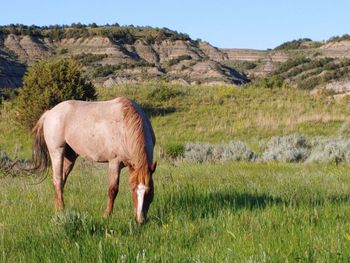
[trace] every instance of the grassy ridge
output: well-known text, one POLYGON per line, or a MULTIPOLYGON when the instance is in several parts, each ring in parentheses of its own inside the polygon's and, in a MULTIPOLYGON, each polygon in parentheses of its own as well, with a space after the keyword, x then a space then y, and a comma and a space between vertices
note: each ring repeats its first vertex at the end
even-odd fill
MULTIPOLYGON (((225 142, 232 140, 241 140, 247 143, 254 149, 262 140, 266 140, 274 136, 295 133, 301 133, 310 137, 319 136, 350 136, 350 134, 344 133, 350 125, 350 105, 346 99, 337 101, 327 96, 314 96, 305 91, 289 88, 273 89, 250 87, 239 89, 229 87, 185 86, 149 82, 151 83, 122 85, 106 89, 98 89, 98 96, 99 100, 111 99, 123 95, 134 99, 140 104, 150 117, 157 136, 157 146, 161 146, 169 142, 194 142, 198 141, 214 143, 225 142)), ((1 111, 0 136, 0 147, 12 154, 16 144, 23 146, 22 153, 29 158, 31 144, 29 132, 21 130, 14 126, 11 104, 4 104, 1 111)))
POLYGON ((139 39, 143 39, 149 43, 153 43, 157 41, 161 41, 166 39, 175 40, 191 40, 187 34, 181 33, 165 28, 158 28, 134 26, 133 25, 127 26, 120 26, 117 24, 111 25, 97 26, 96 24, 86 25, 78 23, 74 24, 69 25, 63 25, 45 26, 41 27, 35 25, 29 26, 21 24, 0 26, 0 34, 6 35, 11 34, 23 36, 40 37, 48 37, 54 40, 59 40, 65 38, 85 38, 98 36, 107 37, 116 42, 133 43, 139 39))
POLYGON ((349 185, 348 166, 317 166, 231 163, 216 165, 196 165, 176 167, 161 165, 156 175, 156 198, 149 212, 150 216, 149 222, 141 227, 137 226, 132 219, 132 207, 126 173, 122 174, 121 188, 116 203, 115 212, 109 220, 104 220, 101 216, 105 205, 107 177, 105 169, 80 166, 73 173, 67 185, 65 195, 68 208, 66 213, 58 216, 52 213, 53 190, 48 179, 41 185, 30 185, 28 180, 8 178, 2 180, 0 187, 1 198, 0 203, 0 249, 3 262, 63 262, 133 262, 137 261, 166 262, 240 262, 255 261, 280 262, 284 261, 321 262, 347 262, 350 257, 350 240, 349 185))
POLYGON ((150 83, 143 86, 133 85, 117 86, 113 88, 100 90, 99 94, 100 98, 107 99, 120 95, 126 95, 141 103, 151 116, 160 144, 173 140, 181 142, 188 141, 195 141, 218 142, 238 139, 252 143, 257 140, 268 138, 272 136, 299 132, 312 137, 321 135, 328 136, 337 136, 341 127, 349 123, 350 106, 346 100, 336 101, 326 96, 311 96, 308 92, 290 88, 270 89, 248 87, 241 89, 233 89, 229 87, 207 87, 203 86, 187 87, 172 85, 166 85, 162 86, 150 83))

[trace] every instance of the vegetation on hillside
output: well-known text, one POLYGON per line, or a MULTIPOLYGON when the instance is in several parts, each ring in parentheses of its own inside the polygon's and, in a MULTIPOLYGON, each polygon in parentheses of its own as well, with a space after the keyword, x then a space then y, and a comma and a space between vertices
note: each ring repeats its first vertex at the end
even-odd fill
MULTIPOLYGON (((217 143, 235 141, 239 140, 245 143, 255 151, 259 151, 259 145, 262 140, 267 140, 274 136, 279 136, 296 133, 303 134, 311 138, 318 136, 336 137, 340 135, 350 137, 350 133, 344 133, 343 130, 350 126, 350 107, 347 99, 337 100, 325 95, 310 95, 309 92, 285 86, 275 86, 279 83, 276 79, 270 87, 265 86, 266 82, 259 82, 252 84, 242 89, 234 89, 230 87, 184 86, 165 83, 152 82, 141 84, 118 85, 110 88, 97 88, 97 96, 99 100, 105 100, 124 95, 136 100, 150 117, 157 135, 157 147, 162 147, 170 142, 179 143, 194 142, 217 143), (257 87, 257 83, 262 85, 257 87)), ((0 145, 8 152, 13 152, 14 145, 19 144, 24 145, 24 153, 30 153, 30 142, 27 142, 28 135, 26 131, 13 127, 13 103, 7 102, 3 106, 0 128, 0 145), (7 139, 10 135, 11 140, 7 139)))
POLYGON ((98 54, 86 53, 84 52, 73 56, 73 58, 77 60, 84 66, 89 66, 94 63, 97 62, 99 62, 104 59, 108 57, 108 55, 106 54, 98 54))
POLYGON ((72 38, 91 37, 98 36, 107 37, 113 41, 133 44, 137 39, 142 39, 151 44, 163 41, 164 39, 177 40, 190 40, 190 37, 186 34, 181 33, 165 28, 140 27, 131 25, 127 26, 120 26, 116 23, 112 25, 108 25, 98 26, 94 24, 85 25, 80 23, 75 23, 68 25, 36 26, 37 25, 28 26, 20 24, 13 24, 4 26, 0 26, 0 35, 3 34, 27 35, 35 37, 48 37, 54 40, 58 40, 66 38, 72 38))
POLYGON ((322 43, 313 41, 311 39, 307 38, 301 38, 303 39, 294 40, 286 42, 273 49, 276 50, 291 50, 300 49, 315 48, 319 47, 323 44, 322 43))
POLYGON ((186 60, 190 60, 193 58, 189 55, 181 55, 175 58, 170 59, 167 63, 169 67, 177 64, 181 62, 182 61, 186 60))
POLYGON ((3 101, 9 101, 15 99, 18 94, 18 89, 8 88, 0 88, 0 106, 3 101))
POLYGON ((301 56, 288 60, 280 65, 277 70, 273 73, 273 77, 278 78, 284 81, 287 81, 290 85, 294 85, 301 89, 307 90, 311 90, 320 85, 325 85, 332 81, 337 81, 349 76, 350 70, 350 59, 323 58, 313 58, 302 56, 301 56))
POLYGON ((341 36, 335 36, 330 38, 327 42, 337 42, 344 41, 348 41, 350 40, 350 36, 349 34, 345 34, 341 36))
POLYGON ((225 60, 227 61, 223 61, 222 64, 228 67, 244 73, 247 74, 247 71, 250 70, 255 69, 258 65, 258 64, 262 62, 256 61, 251 61, 233 60, 225 60))
POLYGON ((106 77, 114 73, 119 70, 136 68, 139 67, 154 67, 155 65, 154 63, 150 63, 146 61, 142 60, 139 61, 131 63, 121 63, 113 65, 101 65, 99 64, 94 66, 92 76, 93 78, 102 77, 106 77))

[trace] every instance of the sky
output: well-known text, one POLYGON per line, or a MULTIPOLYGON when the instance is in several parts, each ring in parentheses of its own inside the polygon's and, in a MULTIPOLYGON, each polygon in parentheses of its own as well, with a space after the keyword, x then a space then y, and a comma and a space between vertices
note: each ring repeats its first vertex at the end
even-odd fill
POLYGON ((306 37, 317 41, 326 40, 333 36, 350 34, 350 0, 344 0, 244 0, 216 0, 212 1, 170 0, 99 0, 95 1, 89 0, 0 0, 1 13, 0 18, 0 25, 14 24, 19 23, 27 25, 34 24, 40 26, 46 25, 79 23, 88 24, 94 22, 99 25, 110 24, 149 26, 162 28, 166 27, 179 32, 186 33, 193 39, 202 39, 219 48, 245 48, 264 49, 273 48, 287 41, 306 37))

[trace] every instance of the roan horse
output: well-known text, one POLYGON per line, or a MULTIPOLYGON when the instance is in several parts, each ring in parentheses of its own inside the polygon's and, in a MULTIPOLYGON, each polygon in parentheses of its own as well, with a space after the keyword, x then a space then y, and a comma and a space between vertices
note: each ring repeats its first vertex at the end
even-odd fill
POLYGON ((150 122, 144 113, 135 102, 125 97, 120 97, 109 101, 95 102, 76 101, 72 100, 63 102, 44 113, 40 118, 33 129, 34 139, 33 151, 35 166, 41 169, 46 169, 51 161, 53 172, 53 183, 55 191, 55 206, 58 211, 64 208, 63 193, 64 186, 78 156, 86 157, 97 162, 109 162, 108 172, 109 180, 107 207, 105 213, 106 217, 112 213, 114 201, 118 192, 120 172, 123 167, 128 167, 130 175, 130 184, 136 221, 141 224, 145 221, 149 207, 153 199, 154 192, 152 175, 156 168, 156 162, 153 162, 153 150, 155 143, 155 136, 150 122))

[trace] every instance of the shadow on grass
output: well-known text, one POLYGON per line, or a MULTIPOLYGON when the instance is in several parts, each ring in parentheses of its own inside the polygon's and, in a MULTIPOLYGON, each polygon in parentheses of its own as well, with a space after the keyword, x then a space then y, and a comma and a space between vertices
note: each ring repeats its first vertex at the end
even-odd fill
POLYGON ((297 207, 300 205, 305 205, 310 207, 323 206, 327 203, 333 204, 337 204, 350 202, 350 195, 335 196, 308 198, 294 196, 284 199, 280 197, 274 197, 270 195, 262 193, 255 193, 237 192, 228 190, 216 191, 204 193, 198 193, 195 188, 190 187, 172 193, 168 193, 164 196, 160 196, 156 210, 155 215, 162 223, 168 219, 169 215, 174 215, 181 213, 185 216, 191 219, 213 217, 217 217, 221 214, 229 212, 234 213, 242 209, 251 210, 265 209, 268 206, 284 206, 297 207))
POLYGON ((159 208, 157 209, 157 213, 160 219, 165 219, 171 214, 176 214, 181 212, 193 219, 198 218, 217 217, 223 212, 235 212, 241 209, 247 209, 251 210, 256 209, 263 209, 269 205, 279 205, 284 203, 281 198, 269 196, 270 195, 255 193, 256 194, 225 191, 220 191, 205 193, 197 193, 194 191, 180 191, 169 194, 161 198, 159 208))
POLYGON ((164 116, 175 112, 178 110, 174 107, 157 107, 147 106, 143 105, 142 108, 148 117, 160 116, 164 116))

